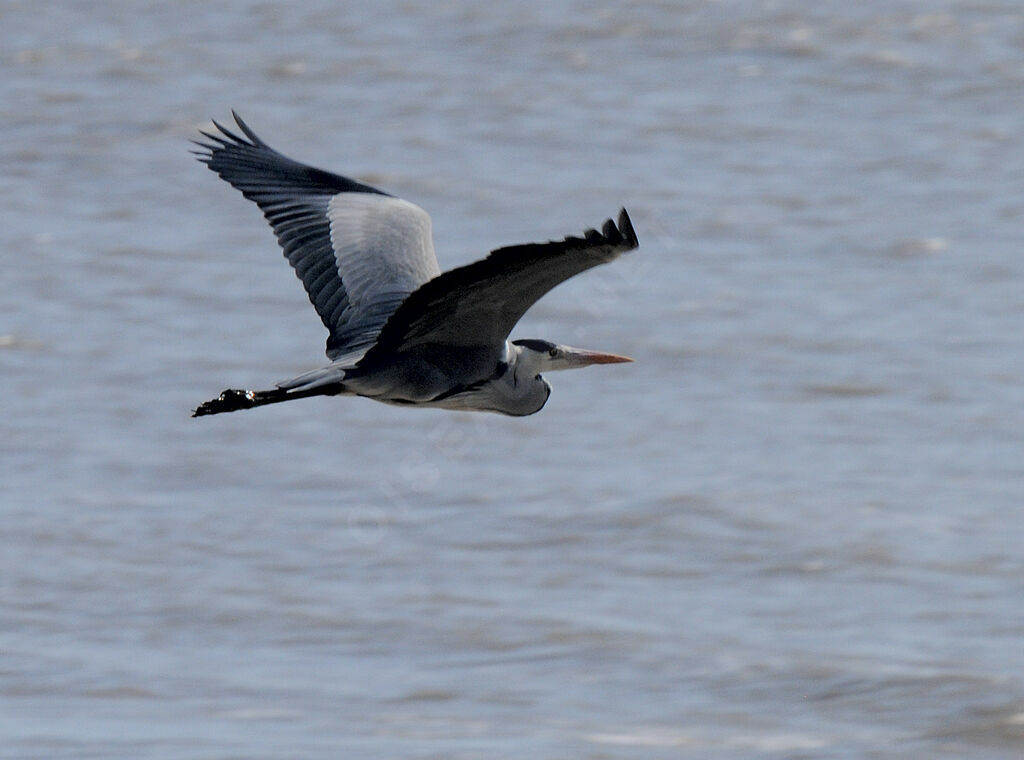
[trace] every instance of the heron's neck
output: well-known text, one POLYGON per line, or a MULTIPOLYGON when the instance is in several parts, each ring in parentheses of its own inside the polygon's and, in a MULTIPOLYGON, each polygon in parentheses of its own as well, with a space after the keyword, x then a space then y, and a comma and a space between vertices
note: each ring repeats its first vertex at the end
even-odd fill
POLYGON ((527 348, 506 342, 504 355, 501 360, 508 365, 509 376, 508 381, 515 386, 525 386, 530 383, 535 382, 542 369, 542 355, 537 352, 527 348))

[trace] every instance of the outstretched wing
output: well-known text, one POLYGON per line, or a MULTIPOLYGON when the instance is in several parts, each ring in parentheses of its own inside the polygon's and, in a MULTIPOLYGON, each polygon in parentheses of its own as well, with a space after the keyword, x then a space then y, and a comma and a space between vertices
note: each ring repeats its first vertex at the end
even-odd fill
POLYGON ((430 217, 421 208, 362 183, 293 161, 269 147, 232 111, 243 138, 215 122, 220 134, 202 131, 209 142, 195 142, 204 150, 196 152, 202 162, 260 207, 328 332, 327 354, 330 359, 371 346, 385 322, 409 293, 440 273, 432 243, 430 217))
POLYGON ((605 222, 601 231, 587 230, 582 237, 568 237, 561 241, 520 245, 496 249, 485 259, 444 273, 426 283, 408 297, 386 323, 375 344, 362 360, 366 364, 392 353, 427 344, 500 347, 520 319, 533 304, 558 284, 587 269, 611 261, 624 252, 638 247, 638 241, 627 212, 621 209, 617 225, 610 219, 605 222))

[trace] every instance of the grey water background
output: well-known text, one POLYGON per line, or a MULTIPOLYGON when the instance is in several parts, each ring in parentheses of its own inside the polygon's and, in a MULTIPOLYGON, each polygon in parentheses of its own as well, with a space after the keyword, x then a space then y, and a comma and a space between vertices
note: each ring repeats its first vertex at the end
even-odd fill
POLYGON ((1024 191, 1024 15, 1015 1, 472 3, 57 2, 0 4, 0 510, 0 758, 1018 758, 1024 755, 1024 265, 1020 255, 1024 191), (188 155, 188 138, 233 107, 283 153, 381 186, 430 210, 442 269, 477 259, 494 246, 575 234, 627 206, 642 241, 640 251, 564 285, 533 309, 514 334, 634 355, 637 363, 553 375, 554 393, 541 415, 520 419, 391 408, 359 399, 312 400, 196 421, 189 410, 226 387, 261 387, 321 363, 324 332, 257 210, 188 155))

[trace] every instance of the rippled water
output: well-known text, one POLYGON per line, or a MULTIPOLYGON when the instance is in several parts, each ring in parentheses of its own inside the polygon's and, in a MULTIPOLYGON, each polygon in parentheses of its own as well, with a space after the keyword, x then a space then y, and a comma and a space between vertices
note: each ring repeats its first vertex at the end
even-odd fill
POLYGON ((475 3, 52 3, 9 1, 0 6, 0 240, 6 263, 0 310, 0 509, 0 758, 479 758, 1020 757, 1024 749, 1024 383, 1024 266, 1020 254, 1024 18, 1015 2, 949 2, 475 3), (637 253, 566 284, 530 313, 515 333, 634 355, 638 363, 553 376, 554 394, 542 414, 522 420, 392 408, 357 399, 314 400, 195 421, 189 409, 226 387, 262 387, 322 362, 323 331, 256 209, 188 156, 188 138, 233 107, 282 152, 383 186, 431 211, 442 268, 468 262, 499 245, 576 233, 627 206, 643 245, 637 253))

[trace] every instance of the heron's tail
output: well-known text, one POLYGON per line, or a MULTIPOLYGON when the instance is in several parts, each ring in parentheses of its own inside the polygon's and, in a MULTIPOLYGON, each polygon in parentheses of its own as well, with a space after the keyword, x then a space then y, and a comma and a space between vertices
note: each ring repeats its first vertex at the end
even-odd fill
POLYGON ((312 389, 295 391, 282 388, 259 391, 236 389, 229 389, 222 392, 218 398, 207 401, 194 410, 192 416, 196 417, 240 410, 301 398, 319 395, 336 395, 344 390, 340 383, 329 385, 322 385, 312 389))

